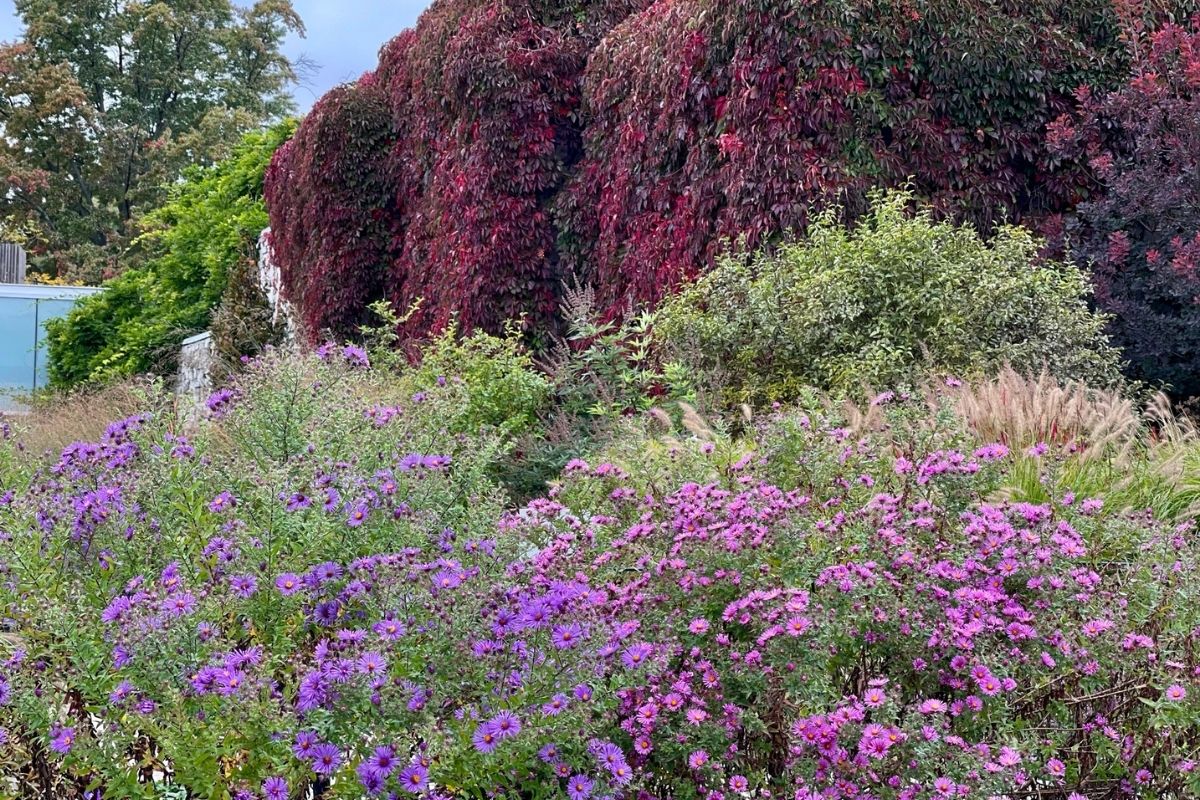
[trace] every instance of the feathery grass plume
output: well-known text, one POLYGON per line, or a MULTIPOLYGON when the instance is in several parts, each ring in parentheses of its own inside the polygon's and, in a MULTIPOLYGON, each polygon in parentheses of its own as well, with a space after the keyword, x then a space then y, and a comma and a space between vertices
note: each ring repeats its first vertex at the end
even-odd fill
POLYGON ((1044 369, 1036 378, 1025 376, 1006 365, 995 378, 943 389, 959 416, 974 434, 983 440, 1002 443, 1015 449, 1036 445, 1041 442, 1074 448, 1085 459, 1125 453, 1138 442, 1143 432, 1143 423, 1133 401, 1114 390, 1090 388, 1078 381, 1061 382, 1044 369))

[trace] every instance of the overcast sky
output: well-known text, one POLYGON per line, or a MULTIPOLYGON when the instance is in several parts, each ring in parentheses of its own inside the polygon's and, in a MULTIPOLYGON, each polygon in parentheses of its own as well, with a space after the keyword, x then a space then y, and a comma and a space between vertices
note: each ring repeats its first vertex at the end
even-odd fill
MULTIPOLYGON (((307 38, 290 38, 285 49, 291 58, 305 56, 316 64, 317 70, 294 90, 296 101, 302 111, 307 111, 316 98, 333 86, 354 79, 376 65, 379 48, 403 29, 412 26, 421 11, 429 5, 429 0, 293 0, 293 4, 307 27, 307 38)), ((20 34, 20 23, 15 14, 13 0, 0 0, 0 40, 12 40, 20 34)))

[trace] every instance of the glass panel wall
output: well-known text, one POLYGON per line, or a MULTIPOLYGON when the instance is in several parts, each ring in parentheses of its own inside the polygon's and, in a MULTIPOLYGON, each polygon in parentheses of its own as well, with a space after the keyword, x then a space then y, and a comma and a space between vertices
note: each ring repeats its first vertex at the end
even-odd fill
POLYGON ((21 398, 47 384, 47 359, 44 328, 46 320, 65 315, 79 299, 100 290, 93 288, 0 284, 0 411, 19 411, 22 407, 21 398))

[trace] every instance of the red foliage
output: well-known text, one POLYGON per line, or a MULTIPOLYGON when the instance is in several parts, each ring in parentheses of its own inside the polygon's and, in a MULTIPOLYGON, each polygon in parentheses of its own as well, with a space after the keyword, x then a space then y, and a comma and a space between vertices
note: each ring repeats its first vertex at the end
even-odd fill
POLYGON ((1045 0, 1017 4, 956 0, 877 0, 873 2, 780 3, 772 0, 680 1, 656 4, 623 24, 595 52, 586 77, 587 154, 563 203, 563 227, 579 245, 569 253, 569 268, 587 275, 609 304, 654 302, 675 283, 703 268, 728 239, 744 235, 752 248, 785 229, 803 229, 811 208, 841 201, 854 214, 868 187, 911 182, 918 193, 949 214, 987 228, 1001 220, 1020 220, 1067 208, 1082 182, 1077 172, 1050 170, 1044 143, 1044 124, 1068 106, 1070 90, 1081 83, 1112 79, 1092 66, 1117 51, 1115 16, 1108 2, 1045 0))
MULTIPOLYGON (((322 291, 308 298, 298 297, 311 337, 328 327, 341 334, 362 309, 358 297, 387 297, 402 311, 421 299, 420 311, 409 319, 408 330, 416 336, 442 327, 455 315, 464 329, 500 327, 505 320, 525 315, 529 328, 542 327, 554 316, 561 279, 554 223, 548 207, 580 155, 580 76, 591 48, 611 23, 627 14, 637 0, 571 5, 545 0, 443 0, 423 15, 417 28, 400 35, 385 47, 369 92, 385 97, 392 131, 387 142, 356 145, 351 156, 360 162, 350 172, 368 173, 382 184, 355 201, 373 214, 369 241, 360 241, 366 231, 338 232, 342 220, 324 215, 319 205, 305 202, 311 187, 326 183, 328 167, 315 153, 326 137, 345 142, 356 126, 350 114, 339 116, 339 130, 328 129, 315 109, 316 122, 306 120, 293 148, 280 153, 268 183, 275 242, 288 241, 276 254, 287 270, 317 272, 305 285, 322 291), (355 253, 348 252, 346 242, 358 243, 355 253)), ((365 190, 359 178, 338 171, 337 182, 356 195, 365 190)), ((322 103, 341 108, 356 90, 350 89, 322 103)))
POLYGON ((340 332, 361 312, 360 298, 388 296, 400 310, 424 300, 405 333, 420 337, 457 315, 464 328, 494 329, 522 313, 533 331, 554 319, 557 291, 565 277, 591 282, 614 314, 631 303, 653 303, 678 282, 702 269, 729 238, 744 236, 752 246, 805 223, 810 207, 838 200, 854 211, 867 187, 908 182, 948 214, 988 227, 1000 219, 1019 220, 1067 210, 1087 183, 1083 170, 1053 166, 1046 153, 1045 124, 1071 106, 1071 91, 1080 84, 1116 86, 1125 60, 1112 0, 841 0, 799 3, 793 0, 437 0, 416 26, 387 45, 372 77, 325 100, 269 175, 268 203, 284 269, 320 273, 290 282, 311 332, 328 326, 340 332), (390 135, 377 118, 380 93, 390 114, 390 135), (370 107, 366 121, 345 110, 352 102, 370 107), (315 199, 312 189, 333 184, 333 198, 315 199), (326 149, 344 156, 334 167, 320 153, 326 149))
POLYGON ((1076 259, 1092 264, 1098 304, 1114 316, 1110 327, 1115 343, 1123 347, 1134 377, 1168 384, 1181 396, 1200 395, 1200 212, 1200 19, 1197 15, 1190 28, 1168 24, 1151 34, 1133 27, 1129 45, 1135 56, 1134 74, 1123 88, 1107 93, 1079 92, 1077 112, 1054 121, 1049 138, 1057 154, 1090 165, 1100 189, 1084 203, 1067 231, 1076 259))
POLYGON ((393 253, 387 293, 399 309, 421 299, 422 307, 409 323, 416 331, 437 330, 456 314, 463 328, 494 327, 505 320, 528 314, 529 324, 543 323, 554 314, 559 276, 553 225, 545 205, 565 180, 567 167, 579 156, 579 132, 572 122, 579 104, 578 76, 588 51, 586 38, 572 35, 570 24, 526 1, 508 4, 457 0, 440 4, 422 19, 420 31, 396 39, 383 53, 380 74, 387 86, 400 134, 390 157, 397 170, 396 213, 391 220, 393 253))
POLYGON ((265 176, 265 194, 270 210, 273 254, 280 266, 285 292, 297 307, 308 339, 313 339, 326 328, 349 333, 365 320, 366 305, 382 295, 387 263, 388 223, 394 213, 388 149, 393 139, 391 115, 384 93, 370 75, 353 84, 336 88, 318 101, 293 138, 278 150, 265 176))

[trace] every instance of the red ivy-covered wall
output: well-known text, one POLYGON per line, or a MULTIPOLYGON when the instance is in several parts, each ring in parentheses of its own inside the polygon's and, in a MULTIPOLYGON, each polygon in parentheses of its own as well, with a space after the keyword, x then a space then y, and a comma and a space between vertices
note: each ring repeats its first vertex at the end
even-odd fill
POLYGON ((304 329, 311 337, 327 329, 349 334, 366 320, 366 305, 382 296, 391 259, 388 245, 390 225, 395 211, 389 152, 394 133, 388 98, 372 74, 354 84, 338 87, 319 99, 293 138, 277 151, 264 177, 270 213, 272 250, 281 270, 284 291, 297 308, 304 329))
POLYGON ((419 338, 457 316, 464 328, 494 329, 521 315, 534 333, 552 324, 563 279, 591 282, 613 314, 633 304, 653 304, 680 281, 703 269, 728 239, 743 236, 754 246, 790 228, 803 228, 811 206, 838 201, 855 210, 868 187, 909 182, 948 214, 988 227, 997 221, 1036 218, 1070 208, 1091 180, 1085 171, 1049 158, 1044 125, 1072 106, 1072 92, 1081 84, 1115 87, 1127 68, 1112 0, 580 0, 437 0, 418 23, 384 48, 377 71, 323 99, 267 174, 267 196, 277 254, 310 335, 351 332, 368 300, 387 296, 402 312, 419 298, 421 306, 404 333, 419 338))

